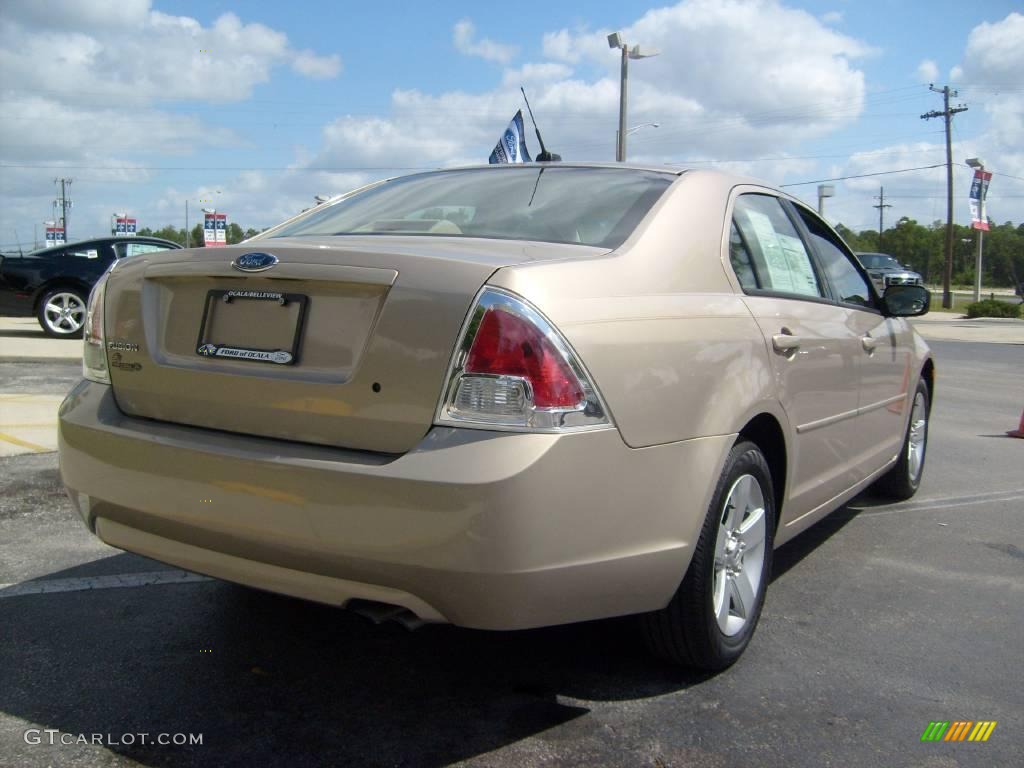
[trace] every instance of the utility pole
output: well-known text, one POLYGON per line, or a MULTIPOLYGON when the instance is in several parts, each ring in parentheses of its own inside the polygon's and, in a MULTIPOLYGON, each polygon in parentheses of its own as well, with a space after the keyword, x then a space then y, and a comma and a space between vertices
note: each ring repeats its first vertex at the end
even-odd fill
POLYGON ((879 199, 879 204, 872 207, 879 209, 878 251, 882 252, 882 241, 884 225, 884 208, 892 208, 892 204, 885 204, 884 187, 880 187, 880 195, 875 199, 879 199))
POLYGON ((937 88, 933 84, 929 84, 929 90, 943 94, 944 108, 941 112, 933 110, 920 116, 924 120, 940 117, 944 117, 947 163, 947 213, 945 255, 943 278, 943 297, 942 306, 947 309, 952 308, 951 280, 952 276, 953 248, 954 235, 953 230, 953 182, 951 136, 951 122, 953 115, 960 112, 967 111, 968 107, 963 104, 950 108, 950 96, 957 97, 959 93, 946 85, 941 89, 937 88))
POLYGON ((59 182, 61 187, 60 197, 57 203, 61 209, 61 225, 64 230, 64 236, 65 242, 70 242, 68 231, 68 210, 71 206, 72 202, 67 196, 66 191, 66 187, 71 185, 73 179, 60 177, 53 180, 55 184, 59 182))

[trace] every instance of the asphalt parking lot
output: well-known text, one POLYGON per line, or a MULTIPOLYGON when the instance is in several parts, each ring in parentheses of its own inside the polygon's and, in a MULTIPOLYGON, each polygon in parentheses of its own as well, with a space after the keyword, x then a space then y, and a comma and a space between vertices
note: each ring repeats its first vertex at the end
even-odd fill
MULTIPOLYGON (((759 631, 742 661, 718 676, 695 675, 660 664, 645 656, 629 619, 512 633, 490 633, 431 625, 411 633, 396 625, 376 626, 356 614, 191 576, 103 545, 84 530, 59 487, 56 453, 39 451, 0 459, 0 765, 177 766, 337 765, 404 766, 911 766, 935 768, 1024 765, 1024 441, 1007 437, 1024 409, 1024 345, 934 341, 938 387, 923 486, 914 501, 893 506, 867 493, 780 550, 759 631), (922 732, 932 720, 997 721, 987 743, 921 743, 922 732), (142 743, 164 734, 201 735, 201 745, 142 743), (59 744, 95 734, 102 735, 105 744, 59 744)), ((0 394, 60 395, 77 380, 80 366, 72 361, 0 360, 0 394)))

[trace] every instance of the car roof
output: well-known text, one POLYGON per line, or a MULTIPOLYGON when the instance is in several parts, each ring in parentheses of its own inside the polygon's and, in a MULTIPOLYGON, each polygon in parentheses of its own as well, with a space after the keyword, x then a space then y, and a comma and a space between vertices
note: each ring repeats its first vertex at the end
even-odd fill
POLYGON ((67 243, 33 251, 28 255, 44 255, 72 248, 119 242, 138 242, 155 243, 169 246, 176 249, 182 249, 181 245, 170 240, 149 236, 140 236, 124 237, 108 236, 67 243))

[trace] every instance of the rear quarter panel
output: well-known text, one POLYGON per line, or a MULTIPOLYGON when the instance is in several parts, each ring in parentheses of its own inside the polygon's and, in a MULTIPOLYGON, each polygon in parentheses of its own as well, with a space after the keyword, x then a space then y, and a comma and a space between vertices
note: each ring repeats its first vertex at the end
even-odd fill
POLYGON ((758 326, 729 281, 721 257, 727 198, 733 182, 718 175, 688 172, 671 187, 634 234, 621 248, 607 256, 502 269, 489 282, 525 296, 550 318, 576 350, 606 402, 626 445, 639 448, 695 438, 736 433, 756 413, 770 412, 785 425, 784 414, 774 398, 774 381, 765 343, 758 326))

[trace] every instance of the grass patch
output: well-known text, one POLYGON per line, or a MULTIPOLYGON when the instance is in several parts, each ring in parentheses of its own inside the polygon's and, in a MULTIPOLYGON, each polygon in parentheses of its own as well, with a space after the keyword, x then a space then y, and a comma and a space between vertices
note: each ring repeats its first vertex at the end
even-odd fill
POLYGON ((1012 304, 995 300, 986 300, 969 304, 966 310, 968 318, 988 317, 993 318, 1010 318, 1017 319, 1021 318, 1021 304, 1012 304))
POLYGON ((945 309, 942 304, 943 296, 941 290, 931 292, 930 312, 951 312, 961 314, 966 314, 968 306, 972 303, 972 298, 952 295, 953 305, 951 309, 945 309))

